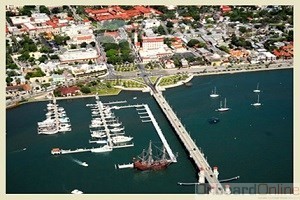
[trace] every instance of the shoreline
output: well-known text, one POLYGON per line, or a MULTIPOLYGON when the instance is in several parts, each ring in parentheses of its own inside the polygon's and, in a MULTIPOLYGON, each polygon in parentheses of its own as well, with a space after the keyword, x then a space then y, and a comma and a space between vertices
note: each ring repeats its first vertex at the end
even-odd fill
MULTIPOLYGON (((205 72, 207 73, 193 72, 189 73, 190 76, 186 80, 180 81, 175 84, 164 86, 159 86, 157 87, 161 90, 159 91, 164 91, 167 89, 176 87, 181 86, 191 81, 194 77, 203 76, 215 75, 232 74, 238 73, 253 72, 267 71, 276 70, 293 69, 293 66, 282 66, 280 67, 272 67, 256 69, 249 69, 233 70, 222 72, 205 72)), ((97 96, 116 96, 122 91, 133 91, 150 92, 150 90, 148 87, 144 88, 125 88, 121 86, 114 86, 117 88, 122 89, 116 94, 110 94, 104 95, 102 94, 97 96)), ((6 105, 6 109, 11 109, 20 106, 24 104, 38 102, 46 101, 50 101, 52 99, 44 98, 39 98, 41 99, 36 99, 7 106, 6 105)), ((96 95, 94 94, 89 94, 87 95, 74 96, 62 97, 56 97, 56 101, 57 100, 76 99, 93 97, 96 95)))

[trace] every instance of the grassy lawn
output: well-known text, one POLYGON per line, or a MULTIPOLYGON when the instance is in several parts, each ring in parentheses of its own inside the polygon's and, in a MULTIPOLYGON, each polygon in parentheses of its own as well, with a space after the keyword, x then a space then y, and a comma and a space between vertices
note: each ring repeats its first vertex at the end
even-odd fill
POLYGON ((186 80, 188 77, 188 75, 186 74, 179 74, 175 75, 164 77, 160 80, 159 86, 163 86, 175 84, 180 81, 186 80))
POLYGON ((106 84, 113 87, 114 86, 122 86, 126 88, 143 88, 147 85, 143 84, 142 84, 136 81, 127 79, 119 79, 121 80, 116 80, 106 81, 106 84))
POLYGON ((159 76, 151 76, 150 79, 151 83, 153 84, 157 81, 158 77, 159 76))
POLYGON ((133 64, 123 64, 121 65, 117 65, 115 66, 115 70, 121 72, 135 71, 137 70, 137 66, 133 64))
POLYGON ((91 93, 94 94, 98 93, 98 95, 115 95, 120 94, 118 93, 122 90, 117 88, 111 87, 106 87, 108 86, 104 84, 100 84, 102 85, 99 85, 91 87, 91 93))

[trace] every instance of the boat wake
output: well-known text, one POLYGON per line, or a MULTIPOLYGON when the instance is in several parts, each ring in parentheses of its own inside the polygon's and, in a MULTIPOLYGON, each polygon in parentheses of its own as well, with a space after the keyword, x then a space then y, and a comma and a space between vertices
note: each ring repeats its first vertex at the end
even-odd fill
POLYGON ((20 149, 9 152, 12 153, 16 153, 20 152, 25 151, 28 149, 26 148, 22 148, 24 149, 20 149))
POLYGON ((77 159, 71 157, 71 160, 76 163, 82 166, 86 167, 89 165, 85 162, 83 162, 77 159))

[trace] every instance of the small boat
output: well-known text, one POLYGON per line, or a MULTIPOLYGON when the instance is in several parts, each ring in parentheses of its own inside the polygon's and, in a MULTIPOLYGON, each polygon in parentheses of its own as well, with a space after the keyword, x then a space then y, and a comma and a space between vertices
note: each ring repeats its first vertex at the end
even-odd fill
POLYGON ((53 155, 57 155, 61 154, 61 150, 58 148, 53 148, 51 151, 52 156, 53 155))
POLYGON ((83 192, 77 189, 75 189, 70 193, 73 194, 83 194, 83 192))
POLYGON ((220 101, 220 109, 219 107, 216 111, 222 112, 230 110, 229 109, 226 105, 226 97, 224 100, 224 108, 222 105, 222 101, 220 101))
POLYGON ((210 124, 215 124, 221 121, 220 120, 220 119, 215 117, 210 118, 208 121, 210 124))
POLYGON ((131 141, 133 138, 134 137, 122 136, 114 136, 116 137, 112 137, 112 142, 115 144, 119 143, 123 143, 131 141))
POLYGON ((85 167, 88 167, 88 164, 86 162, 82 162, 82 164, 81 165, 85 167))
POLYGON ((125 130, 124 129, 124 127, 120 127, 122 128, 115 128, 109 130, 112 132, 117 132, 125 130))
POLYGON ((93 143, 102 144, 107 144, 107 140, 89 140, 89 143, 93 143))
POLYGON ((257 83, 257 87, 254 91, 253 89, 253 92, 258 93, 260 92, 259 85, 259 83, 257 83))
POLYGON ((259 101, 259 94, 257 95, 258 97, 257 102, 250 105, 257 106, 261 106, 261 103, 259 101))
POLYGON ((137 99, 137 97, 133 97, 133 99, 137 99))
POLYGON ((219 96, 220 95, 216 93, 216 88, 215 86, 213 91, 212 89, 212 94, 211 92, 210 97, 215 98, 219 96))

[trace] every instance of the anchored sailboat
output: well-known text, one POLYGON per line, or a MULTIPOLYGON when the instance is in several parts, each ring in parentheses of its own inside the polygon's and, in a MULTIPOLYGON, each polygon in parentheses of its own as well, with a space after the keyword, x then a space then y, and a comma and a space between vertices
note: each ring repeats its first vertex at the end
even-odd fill
POLYGON ((258 93, 260 92, 259 85, 259 83, 257 83, 257 87, 254 91, 253 89, 253 92, 258 93))
POLYGON ((250 105, 257 106, 261 106, 261 103, 259 101, 259 94, 257 95, 258 97, 257 102, 250 105))
POLYGON ((215 86, 213 91, 212 89, 212 94, 211 92, 210 97, 215 98, 219 96, 220 95, 216 93, 216 88, 215 86))
POLYGON ((224 100, 224 108, 222 105, 222 101, 220 101, 220 109, 219 107, 216 111, 222 112, 230 110, 229 109, 226 105, 226 97, 224 100))

